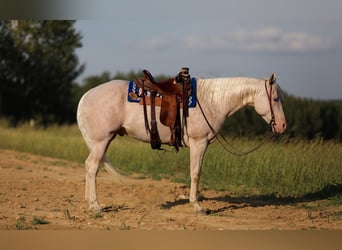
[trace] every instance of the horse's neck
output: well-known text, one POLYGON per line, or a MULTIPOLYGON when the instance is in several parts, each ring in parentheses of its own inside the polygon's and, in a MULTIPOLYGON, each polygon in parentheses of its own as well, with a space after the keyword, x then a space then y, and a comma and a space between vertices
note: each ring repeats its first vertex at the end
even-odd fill
POLYGON ((261 79, 250 78, 238 77, 236 78, 227 78, 205 79, 201 81, 198 90, 199 91, 198 96, 200 101, 205 103, 205 106, 213 112, 213 113, 220 114, 225 117, 232 115, 234 113, 243 107, 247 105, 254 106, 254 96, 260 93, 261 85, 261 79))

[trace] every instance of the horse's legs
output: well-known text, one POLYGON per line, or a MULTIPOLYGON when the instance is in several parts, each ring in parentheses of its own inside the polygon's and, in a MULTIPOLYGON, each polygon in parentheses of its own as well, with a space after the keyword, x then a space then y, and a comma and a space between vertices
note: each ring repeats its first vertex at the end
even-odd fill
POLYGON ((198 200, 197 194, 198 194, 199 183, 201 171, 201 167, 203 160, 204 155, 206 151, 208 144, 208 142, 206 138, 202 139, 199 139, 189 138, 190 154, 190 175, 191 179, 190 194, 189 200, 194 206, 194 210, 197 212, 202 212, 203 208, 199 205, 198 200))
POLYGON ((89 210, 97 211, 102 209, 97 199, 96 186, 96 178, 100 163, 106 151, 108 142, 103 142, 101 143, 97 143, 93 145, 92 146, 91 151, 85 163, 86 171, 85 197, 89 204, 89 210))

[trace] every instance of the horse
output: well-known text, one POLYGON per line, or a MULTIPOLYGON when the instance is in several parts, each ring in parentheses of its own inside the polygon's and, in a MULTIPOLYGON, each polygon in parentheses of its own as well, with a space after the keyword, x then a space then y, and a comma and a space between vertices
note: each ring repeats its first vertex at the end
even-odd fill
MULTIPOLYGON (((191 179, 189 201, 193 206, 195 212, 205 212, 197 199, 202 163, 208 145, 215 141, 217 133, 227 118, 243 107, 248 106, 254 106, 255 111, 271 126, 274 133, 281 134, 286 131, 286 119, 282 107, 281 90, 276 81, 276 77, 274 73, 267 79, 244 77, 200 79, 196 77, 197 89, 196 97, 198 104, 193 108, 189 108, 189 113, 183 135, 183 146, 190 148, 190 175, 191 179)), ((150 142, 150 137, 145 128, 144 121, 143 107, 138 103, 127 102, 127 97, 129 80, 113 80, 94 87, 85 93, 80 99, 77 110, 77 120, 78 126, 90 152, 85 162, 86 173, 85 178, 85 197, 91 211, 101 211, 102 209, 97 198, 96 185, 96 177, 100 164, 104 162, 104 167, 118 178, 130 178, 123 175, 111 164, 106 155, 107 148, 111 142, 117 135, 122 136, 127 135, 144 142, 150 142)), ((159 135, 162 144, 169 144, 170 129, 158 122, 159 135)), ((160 108, 156 107, 156 117, 159 117, 160 108)))

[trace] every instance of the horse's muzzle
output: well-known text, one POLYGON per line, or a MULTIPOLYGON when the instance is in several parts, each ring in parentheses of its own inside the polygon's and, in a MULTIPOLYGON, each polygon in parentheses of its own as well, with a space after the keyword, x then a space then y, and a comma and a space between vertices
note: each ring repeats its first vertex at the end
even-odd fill
POLYGON ((275 121, 271 121, 270 124, 271 128, 272 126, 272 131, 275 133, 281 134, 285 133, 287 126, 286 122, 285 121, 277 123, 275 121))

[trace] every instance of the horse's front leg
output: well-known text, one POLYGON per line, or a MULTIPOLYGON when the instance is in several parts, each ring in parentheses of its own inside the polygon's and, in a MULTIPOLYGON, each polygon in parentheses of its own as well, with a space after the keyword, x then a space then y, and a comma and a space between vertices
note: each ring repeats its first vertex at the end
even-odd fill
POLYGON ((198 198, 198 191, 201 171, 201 167, 203 160, 208 144, 207 138, 203 139, 199 139, 189 138, 190 154, 190 175, 191 179, 190 194, 189 200, 194 206, 195 213, 196 212, 204 212, 203 208, 199 205, 198 198))

